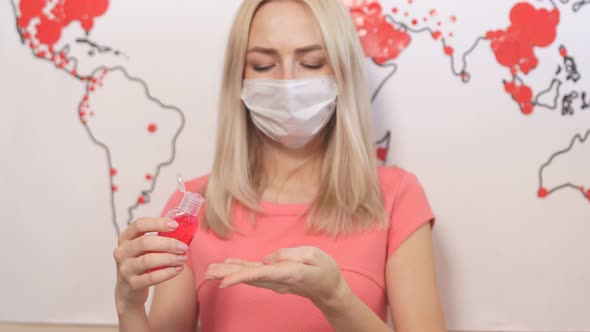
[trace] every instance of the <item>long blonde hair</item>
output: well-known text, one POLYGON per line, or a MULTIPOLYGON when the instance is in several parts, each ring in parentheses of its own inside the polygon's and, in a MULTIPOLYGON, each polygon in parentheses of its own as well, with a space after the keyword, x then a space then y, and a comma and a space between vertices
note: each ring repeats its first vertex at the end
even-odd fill
MULTIPOLYGON (((311 206, 307 226, 307 231, 322 232, 335 236, 386 225, 386 217, 378 178, 370 102, 361 46, 348 12, 340 0, 298 0, 307 5, 315 16, 339 90, 335 117, 331 134, 326 136, 325 152, 321 170, 319 191, 311 206)), ((231 29, 227 46, 219 105, 217 141, 214 163, 206 189, 207 208, 203 227, 209 228, 222 238, 227 238, 234 230, 231 220, 232 209, 237 203, 253 211, 260 211, 259 196, 255 187, 253 172, 259 164, 262 146, 259 142, 259 134, 251 122, 247 111, 240 98, 250 27, 254 16, 259 8, 270 0, 243 0, 231 29)))

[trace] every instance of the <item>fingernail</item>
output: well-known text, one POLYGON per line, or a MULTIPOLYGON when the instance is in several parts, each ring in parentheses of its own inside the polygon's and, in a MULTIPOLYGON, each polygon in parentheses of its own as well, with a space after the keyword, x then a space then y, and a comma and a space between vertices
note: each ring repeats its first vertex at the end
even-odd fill
POLYGON ((184 267, 184 265, 178 265, 180 266, 176 266, 176 270, 179 271, 181 271, 184 267))
POLYGON ((189 257, 185 256, 178 256, 178 258, 179 262, 183 262, 187 261, 187 258, 189 257))
POLYGON ((167 225, 168 229, 175 229, 179 226, 178 222, 177 222, 173 220, 169 221, 168 220, 167 225))
POLYGON ((178 249, 181 251, 185 252, 188 248, 188 246, 187 245, 183 243, 179 243, 178 245, 178 249))

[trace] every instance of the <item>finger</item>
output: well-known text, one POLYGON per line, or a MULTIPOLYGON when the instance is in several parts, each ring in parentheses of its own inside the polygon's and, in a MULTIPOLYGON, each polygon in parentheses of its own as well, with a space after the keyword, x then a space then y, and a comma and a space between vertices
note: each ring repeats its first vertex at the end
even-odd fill
POLYGON ((248 269, 249 267, 242 265, 234 264, 218 263, 210 264, 205 275, 205 279, 221 279, 233 273, 236 273, 245 269, 248 269))
POLYGON ((296 262, 309 265, 317 265, 319 260, 319 249, 314 247, 305 246, 303 247, 287 248, 283 248, 276 251, 270 255, 264 258, 262 262, 265 264, 273 264, 285 261, 289 261, 296 262))
POLYGON ((233 264, 251 267, 259 266, 264 265, 260 262, 254 262, 240 259, 236 258, 227 258, 224 262, 224 263, 229 264, 233 264))
POLYGON ((136 258, 129 259, 127 263, 121 266, 122 272, 128 275, 137 275, 142 274, 149 270, 162 267, 175 267, 184 265, 187 259, 187 256, 181 256, 172 254, 164 253, 149 253, 136 258))
POLYGON ((135 290, 143 289, 163 282, 168 280, 180 274, 184 269, 184 264, 176 267, 170 267, 162 269, 136 276, 130 277, 128 283, 131 288, 135 290))
POLYGON ((178 223, 172 219, 166 218, 158 218, 142 217, 144 218, 139 218, 134 221, 130 225, 119 237, 119 244, 125 241, 132 240, 149 232, 168 232, 173 230, 178 227, 178 223))
POLYGON ((126 248, 126 254, 130 257, 137 257, 149 252, 157 252, 179 254, 184 254, 188 250, 188 246, 182 242, 176 239, 160 236, 152 236, 146 235, 135 239, 129 242, 128 246, 126 248))
POLYGON ((253 268, 248 268, 228 275, 221 281, 220 287, 225 288, 240 283, 265 282, 275 282, 280 283, 287 282, 294 273, 293 269, 289 266, 293 264, 278 263, 280 264, 268 265, 264 265, 253 268))

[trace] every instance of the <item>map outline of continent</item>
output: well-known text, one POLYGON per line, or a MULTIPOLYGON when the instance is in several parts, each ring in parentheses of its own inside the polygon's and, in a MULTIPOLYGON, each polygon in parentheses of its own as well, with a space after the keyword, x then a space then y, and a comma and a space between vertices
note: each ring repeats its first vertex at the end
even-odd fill
MULTIPOLYGON (((110 174, 108 188, 110 197, 111 221, 117 235, 122 231, 120 226, 117 222, 118 218, 115 206, 115 195, 118 188, 113 179, 116 174, 116 170, 112 158, 111 148, 96 138, 87 124, 87 117, 92 116, 84 107, 89 95, 99 83, 97 78, 101 72, 103 76, 110 72, 119 71, 131 82, 138 83, 143 87, 146 99, 158 105, 163 109, 176 111, 180 118, 180 124, 174 134, 171 143, 171 155, 169 159, 156 164, 154 173, 149 175, 149 189, 139 190, 138 199, 126 208, 128 215, 125 219, 128 226, 133 220, 133 211, 141 205, 150 202, 150 195, 154 190, 162 167, 171 165, 176 158, 176 147, 178 138, 185 127, 185 115, 181 109, 173 105, 166 104, 151 94, 148 85, 143 79, 130 75, 124 67, 120 65, 111 67, 101 65, 94 69, 90 75, 82 76, 77 72, 78 60, 74 57, 68 56, 70 45, 66 44, 58 51, 51 51, 51 56, 45 51, 38 51, 39 45, 33 41, 33 37, 19 25, 19 16, 16 2, 9 0, 15 19, 15 25, 22 44, 27 46, 27 42, 34 58, 54 64, 58 70, 66 73, 85 84, 85 95, 80 102, 77 112, 80 122, 93 144, 97 145, 105 151, 107 164, 107 170, 110 174)), ((84 38, 79 38, 75 41, 88 44, 101 53, 113 51, 110 47, 101 46, 84 38)), ((91 28, 86 31, 86 38, 90 34, 91 28)), ((108 9, 108 0, 102 0, 106 2, 108 9)))

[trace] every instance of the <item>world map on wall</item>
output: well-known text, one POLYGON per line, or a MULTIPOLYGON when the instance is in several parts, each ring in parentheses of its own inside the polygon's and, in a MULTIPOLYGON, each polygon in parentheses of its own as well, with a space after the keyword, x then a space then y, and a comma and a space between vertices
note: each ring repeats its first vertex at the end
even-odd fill
MULTIPOLYGON (((100 65, 90 69, 82 69, 80 58, 72 55, 73 48, 85 48, 88 57, 108 53, 128 61, 124 51, 92 41, 92 32, 95 25, 100 23, 100 18, 109 13, 109 0, 9 0, 14 11, 15 27, 23 46, 27 47, 35 60, 44 62, 81 84, 84 92, 75 98, 80 101, 78 108, 72 111, 92 142, 104 150, 107 161, 110 184, 104 189, 110 192, 112 223, 118 234, 122 226, 133 221, 133 211, 141 205, 149 202, 161 169, 174 162, 177 140, 184 127, 185 113, 177 107, 151 94, 148 83, 127 71, 124 64, 113 66, 100 65), (73 24, 81 25, 83 33, 73 39, 64 35, 64 29, 73 24), (138 143, 159 153, 133 154, 138 143), (123 98, 136 106, 123 111, 116 105, 123 98), (128 162, 131 157, 146 167, 140 170, 128 162)), ((540 112, 552 112, 557 117, 574 117, 581 113, 590 111, 590 93, 580 85, 579 59, 568 51, 568 46, 560 42, 557 28, 561 22, 562 12, 569 11, 581 15, 590 11, 590 0, 568 0, 528 1, 515 3, 506 15, 511 23, 506 26, 491 26, 486 30, 479 31, 466 48, 455 46, 457 22, 462 19, 437 8, 416 7, 417 0, 392 1, 388 6, 383 1, 361 0, 343 0, 349 9, 366 56, 371 65, 378 67, 387 73, 372 94, 372 101, 376 99, 390 80, 394 79, 398 66, 396 62, 412 44, 415 37, 425 35, 440 46, 441 53, 448 61, 451 74, 466 85, 471 81, 470 55, 477 49, 484 48, 493 53, 499 70, 505 72, 505 79, 497 84, 514 103, 514 112, 519 112, 525 117, 531 117, 540 112), (542 65, 554 66, 553 75, 547 78, 544 88, 534 88, 528 79, 542 65), (540 49, 551 49, 557 55, 555 63, 541 64, 536 52, 540 49)), ((538 192, 532 193, 542 199, 562 190, 576 190, 590 202, 590 183, 567 182, 548 187, 545 180, 546 171, 562 160, 584 160, 569 157, 577 154, 585 156, 590 155, 590 125, 586 132, 573 134, 570 141, 563 143, 563 150, 547 152, 547 160, 540 161, 539 172, 538 192)), ((387 163, 390 147, 391 133, 387 131, 376 140, 376 154, 381 165, 387 163)))

